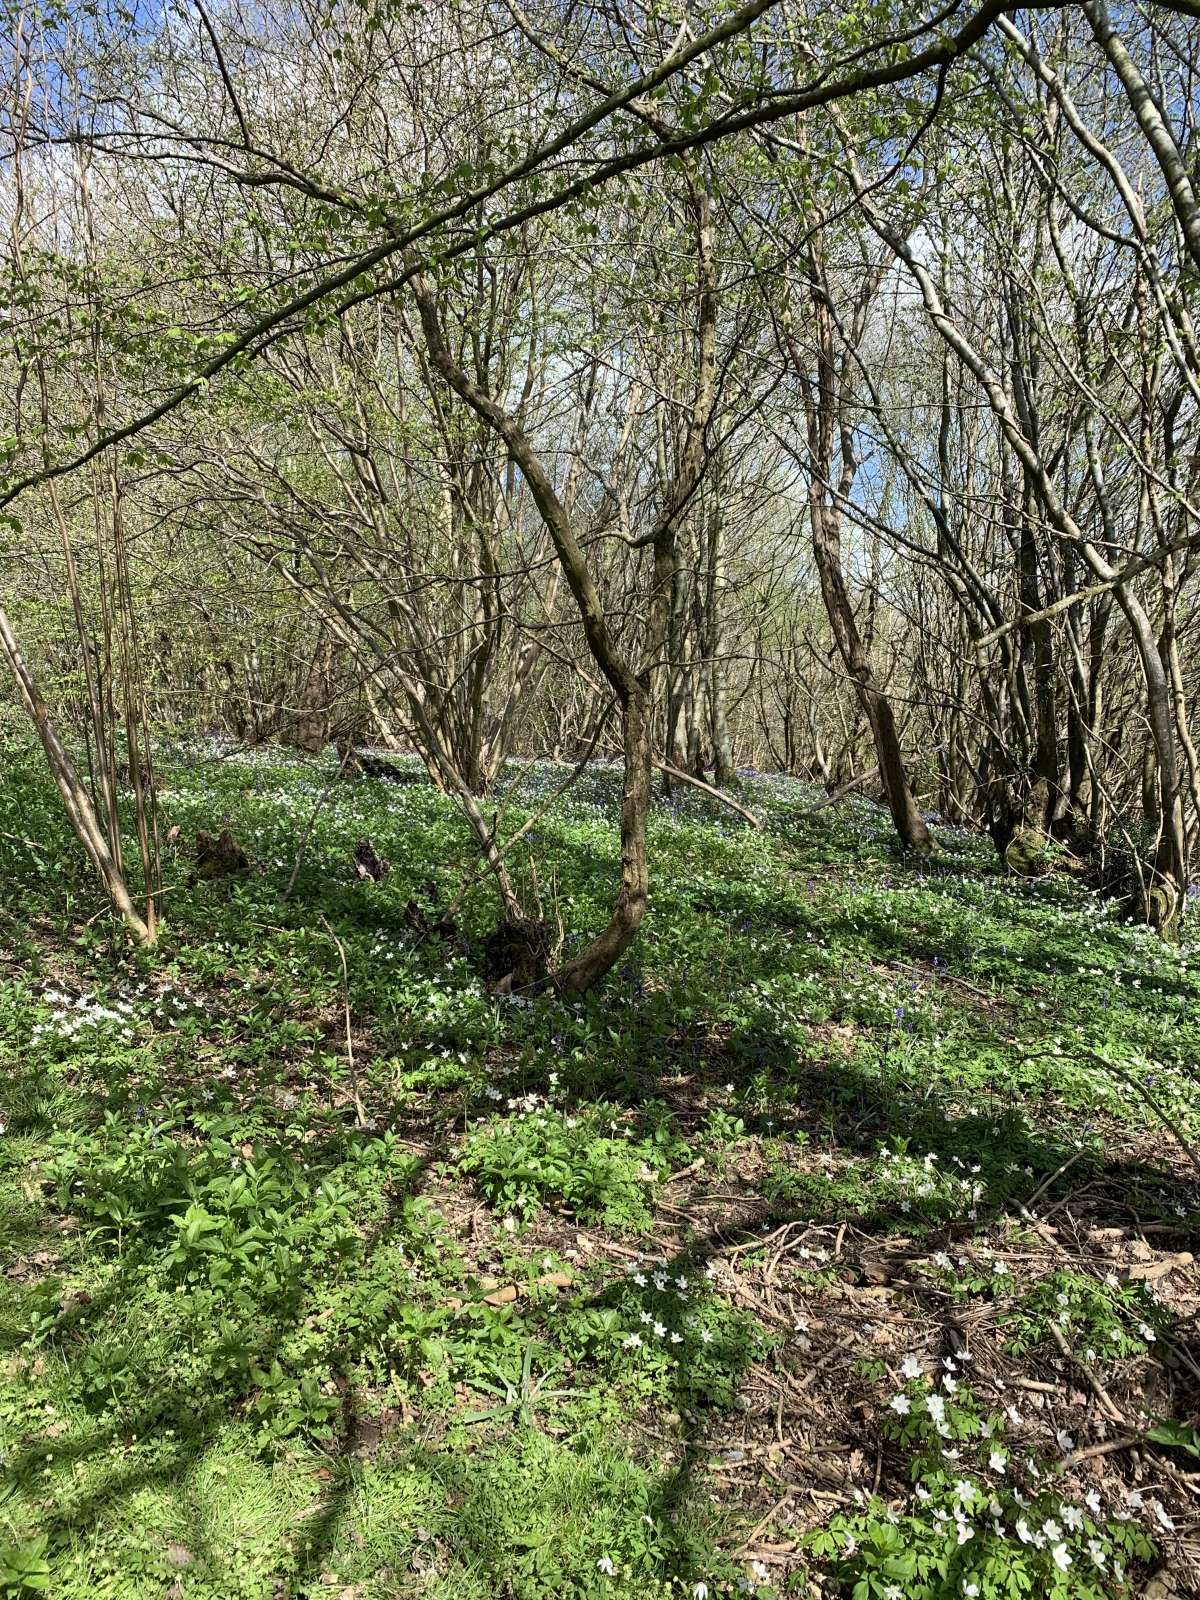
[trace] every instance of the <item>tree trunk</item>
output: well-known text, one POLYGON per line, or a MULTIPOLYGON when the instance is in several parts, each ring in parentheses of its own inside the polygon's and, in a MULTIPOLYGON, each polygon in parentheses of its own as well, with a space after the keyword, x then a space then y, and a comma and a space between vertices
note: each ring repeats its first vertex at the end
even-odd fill
POLYGON ((154 942, 153 933, 134 907, 125 879, 100 826, 90 797, 54 727, 33 675, 23 657, 6 613, 0 608, 0 645, 16 681, 19 693, 38 733, 53 777, 76 835, 92 861, 111 903, 139 945, 149 948, 154 942))
MULTIPOLYGON (((907 779, 892 707, 875 676, 858 630, 842 567, 839 509, 851 493, 857 468, 851 428, 846 410, 846 379, 836 360, 837 329, 820 249, 814 242, 809 251, 811 324, 816 350, 816 375, 812 377, 790 333, 787 337, 787 349, 803 395, 807 429, 810 533, 825 606, 835 643, 871 731, 887 802, 902 848, 924 858, 936 850, 935 843, 918 809, 907 779), (835 453, 840 452, 840 465, 835 479, 835 453)), ((856 304, 852 340, 861 338, 873 294, 873 282, 867 282, 856 304)))
POLYGON ((859 635, 841 566, 836 516, 824 503, 824 497, 814 481, 810 502, 813 547, 826 608, 837 647, 869 723, 888 806, 902 847, 918 856, 928 856, 937 848, 918 809, 907 779, 891 704, 878 686, 859 635))
POLYGON ((322 629, 311 661, 302 692, 299 711, 294 728, 293 741, 297 748, 314 755, 319 753, 328 743, 333 689, 333 669, 336 655, 334 638, 329 631, 322 629))
POLYGON ((708 537, 705 606, 705 649, 715 784, 722 789, 730 787, 737 781, 728 718, 726 697, 722 608, 725 577, 723 510, 721 503, 721 475, 719 470, 715 476, 712 506, 708 523, 708 537))

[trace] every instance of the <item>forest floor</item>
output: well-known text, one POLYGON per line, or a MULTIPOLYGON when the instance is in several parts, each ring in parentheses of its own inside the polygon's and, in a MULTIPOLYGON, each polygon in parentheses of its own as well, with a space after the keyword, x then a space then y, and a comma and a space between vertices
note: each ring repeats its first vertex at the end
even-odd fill
MULTIPOLYGON (((265 754, 175 758, 160 794, 169 917, 154 955, 132 955, 110 925, 31 754, 6 750, 0 812, 0 1595, 231 1600, 326 1595, 344 1600, 848 1594, 859 1600, 1200 1595, 1200 1275, 1191 1254, 1200 1235, 1200 938, 1162 944, 1069 877, 1005 878, 986 839, 943 826, 935 861, 910 868, 893 857, 886 815, 862 798, 815 810, 822 793, 792 780, 747 777, 742 792, 762 831, 695 794, 655 811, 652 910, 632 956, 585 1001, 491 994, 481 977, 481 944, 497 915, 485 884, 450 927, 432 932, 472 856, 462 817, 427 785, 333 779, 334 765, 265 754), (228 825, 252 860, 248 873, 189 885, 195 831, 228 825), (382 883, 357 879, 351 852, 364 837, 392 864, 382 883)), ((577 938, 602 921, 616 877, 615 771, 600 769, 554 805, 528 838, 546 910, 577 938)), ((530 813, 563 772, 527 767, 504 828, 530 813)))

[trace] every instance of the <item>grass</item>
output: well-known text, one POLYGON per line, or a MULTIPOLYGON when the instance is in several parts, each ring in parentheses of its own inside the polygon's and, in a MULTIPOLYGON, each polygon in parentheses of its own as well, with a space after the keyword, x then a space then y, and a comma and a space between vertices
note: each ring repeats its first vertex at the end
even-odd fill
MULTIPOLYGON (((497 916, 485 885, 472 893, 449 935, 427 936, 472 858, 457 810, 427 787, 339 781, 319 809, 290 898, 284 889, 333 769, 329 762, 180 750, 166 764, 168 922, 154 956, 135 955, 97 912, 94 888, 31 751, 10 746, 0 798, 0 1257, 0 1595, 80 1597, 515 1597, 841 1593, 877 1597, 1117 1594, 1156 1564, 1186 1576, 1198 1552, 1186 1447, 1200 1394, 1192 1327, 1200 1286, 1187 1251, 1200 1211, 1187 1145, 1200 1133, 1200 943, 1161 944, 1072 880, 1004 878, 985 840, 941 827, 942 855, 917 869, 894 858, 885 814, 863 799, 813 813, 814 792, 788 779, 746 778, 761 833, 693 794, 655 812, 653 909, 637 947, 601 990, 581 1001, 490 994, 480 976, 482 945, 497 916), (255 863, 245 877, 190 883, 191 841, 228 823, 255 863), (947 1444, 936 1398, 953 1372, 972 1397, 947 1444), (394 865, 382 884, 357 880, 350 854, 363 837, 394 865), (1062 1536, 1015 1530, 1024 1503, 1062 1536)), ((603 920, 617 872, 615 772, 598 769, 540 820, 515 868, 577 941, 603 920)), ((512 824, 560 779, 557 770, 513 768, 512 824)))

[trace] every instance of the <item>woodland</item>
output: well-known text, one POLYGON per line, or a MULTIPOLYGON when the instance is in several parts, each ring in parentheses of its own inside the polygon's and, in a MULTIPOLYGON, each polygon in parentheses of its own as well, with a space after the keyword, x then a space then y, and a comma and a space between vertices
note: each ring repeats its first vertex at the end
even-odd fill
POLYGON ((1200 1595, 1200 870, 1200 2, 808 0, 296 0, 269 10, 241 0, 5 0, 0 43, 0 1597, 141 1600, 847 1597, 857 1600, 1177 1600, 1200 1595))

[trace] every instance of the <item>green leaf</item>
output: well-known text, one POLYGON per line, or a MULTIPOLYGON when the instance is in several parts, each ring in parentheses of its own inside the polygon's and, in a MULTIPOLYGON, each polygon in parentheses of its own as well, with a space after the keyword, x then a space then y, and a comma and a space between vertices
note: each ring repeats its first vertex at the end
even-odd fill
POLYGON ((1179 1448, 1200 1460, 1200 1430, 1174 1421, 1163 1421, 1146 1432, 1147 1439, 1171 1448, 1179 1448))

